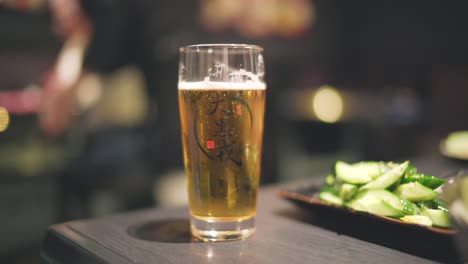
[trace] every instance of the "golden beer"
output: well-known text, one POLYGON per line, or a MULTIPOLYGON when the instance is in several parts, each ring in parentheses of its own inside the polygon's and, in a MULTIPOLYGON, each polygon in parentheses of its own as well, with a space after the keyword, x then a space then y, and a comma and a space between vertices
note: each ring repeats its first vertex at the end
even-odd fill
POLYGON ((193 236, 204 241, 220 241, 244 239, 255 233, 255 217, 261 162, 264 110, 265 112, 265 92, 263 48, 255 45, 239 44, 199 44, 180 47, 179 74, 179 100, 185 171, 187 175, 191 232, 193 236))
POLYGON ((216 84, 215 82, 205 83, 193 83, 179 84, 179 102, 182 131, 185 170, 187 175, 190 210, 192 216, 205 221, 239 221, 255 217, 257 195, 260 173, 264 113, 265 105, 265 85, 242 83, 235 85, 223 83, 216 84))

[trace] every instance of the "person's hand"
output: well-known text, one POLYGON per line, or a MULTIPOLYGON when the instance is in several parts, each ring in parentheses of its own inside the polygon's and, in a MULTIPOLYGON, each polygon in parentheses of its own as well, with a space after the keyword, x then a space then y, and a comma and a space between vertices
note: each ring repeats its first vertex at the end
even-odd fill
POLYGON ((47 74, 42 84, 42 89, 41 104, 39 116, 39 124, 43 132, 49 136, 58 136, 64 132, 71 124, 73 120, 75 107, 75 91, 81 77, 83 64, 84 53, 89 41, 92 31, 92 25, 87 17, 83 13, 79 0, 49 0, 52 15, 54 24, 53 25, 56 32, 66 40, 51 72, 47 74))
POLYGON ((41 106, 39 116, 40 127, 47 136, 55 137, 61 135, 72 123, 74 117, 75 101, 75 91, 74 87, 64 87, 59 79, 56 71, 51 71, 46 77, 43 83, 41 101, 41 106))

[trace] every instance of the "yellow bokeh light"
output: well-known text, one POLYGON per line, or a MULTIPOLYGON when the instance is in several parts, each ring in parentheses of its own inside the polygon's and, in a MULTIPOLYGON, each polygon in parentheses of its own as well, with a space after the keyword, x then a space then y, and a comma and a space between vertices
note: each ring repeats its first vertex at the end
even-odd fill
POLYGON ((8 127, 9 123, 10 120, 8 111, 3 107, 0 106, 0 132, 1 132, 5 131, 8 127))
POLYGON ((343 99, 340 93, 334 88, 330 86, 321 86, 316 92, 313 96, 312 101, 312 108, 313 112, 317 118, 321 121, 328 123, 334 123, 340 120, 342 116, 343 112, 343 99))

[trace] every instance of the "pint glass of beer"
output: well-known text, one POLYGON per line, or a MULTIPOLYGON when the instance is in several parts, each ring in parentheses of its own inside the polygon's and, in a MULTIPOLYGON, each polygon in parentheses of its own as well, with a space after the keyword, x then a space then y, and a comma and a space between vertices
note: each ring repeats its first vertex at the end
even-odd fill
POLYGON ((261 164, 266 85, 264 81, 264 66, 261 46, 234 44, 206 44, 188 46, 180 49, 178 94, 182 132, 184 163, 188 186, 189 206, 191 218, 191 231, 193 236, 204 241, 218 241, 242 239, 254 234, 256 206, 261 164))

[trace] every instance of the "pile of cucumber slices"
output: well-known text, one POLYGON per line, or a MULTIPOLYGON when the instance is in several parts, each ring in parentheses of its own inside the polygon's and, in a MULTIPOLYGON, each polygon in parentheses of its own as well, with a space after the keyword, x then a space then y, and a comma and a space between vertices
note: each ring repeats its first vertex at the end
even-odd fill
POLYGON ((341 161, 337 161, 334 166, 334 173, 326 177, 326 185, 319 191, 319 198, 325 202, 350 208, 354 210, 395 218, 408 222, 429 226, 452 228, 446 204, 438 198, 439 193, 435 190, 445 183, 444 179, 419 173, 416 168, 407 161, 401 163, 377 161, 362 162, 351 164, 341 161))

